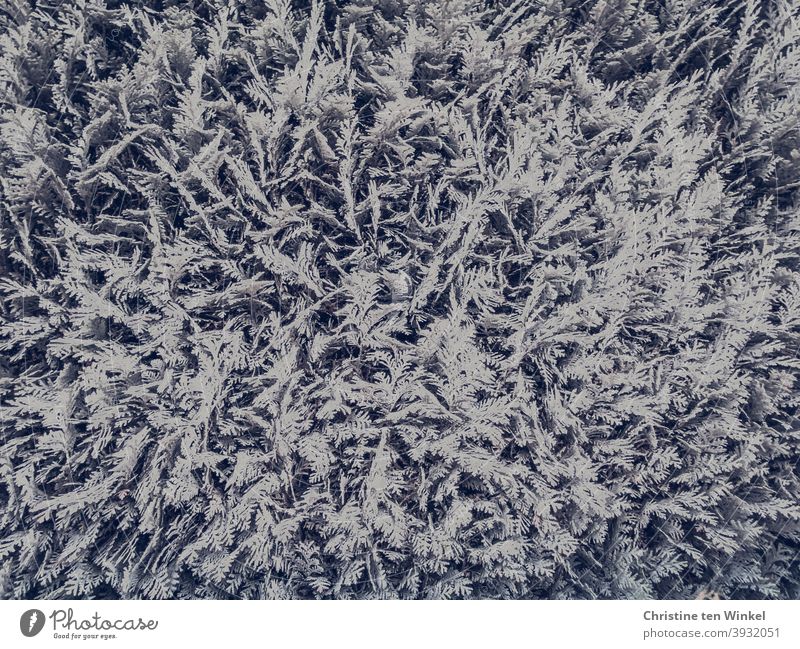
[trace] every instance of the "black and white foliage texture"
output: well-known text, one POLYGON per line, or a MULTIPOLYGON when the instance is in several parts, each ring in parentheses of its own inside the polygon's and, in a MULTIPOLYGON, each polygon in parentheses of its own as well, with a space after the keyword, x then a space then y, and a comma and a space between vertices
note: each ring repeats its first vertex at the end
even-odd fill
POLYGON ((800 390, 800 211, 800 11, 795 0, 329 0, 55 1, 5 0, 0 8, 0 596, 11 598, 796 598, 800 596, 800 390))

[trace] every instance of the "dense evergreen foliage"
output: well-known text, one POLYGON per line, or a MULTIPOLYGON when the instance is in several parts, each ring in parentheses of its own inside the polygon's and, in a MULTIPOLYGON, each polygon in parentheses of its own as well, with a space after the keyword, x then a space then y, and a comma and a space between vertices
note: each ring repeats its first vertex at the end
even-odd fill
POLYGON ((58 1, 5 0, 0 15, 0 597, 246 598, 590 598, 800 598, 800 427, 797 415, 800 324, 800 133, 800 20, 795 0, 417 0, 58 1))

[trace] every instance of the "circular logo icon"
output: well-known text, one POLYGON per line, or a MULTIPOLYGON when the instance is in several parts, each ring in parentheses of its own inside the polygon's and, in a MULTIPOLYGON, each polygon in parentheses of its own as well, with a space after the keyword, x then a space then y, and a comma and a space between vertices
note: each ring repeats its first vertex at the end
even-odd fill
POLYGON ((43 612, 37 609, 30 609, 22 614, 20 621, 20 629, 23 635, 27 637, 32 637, 37 635, 42 629, 45 623, 45 616, 43 612))

